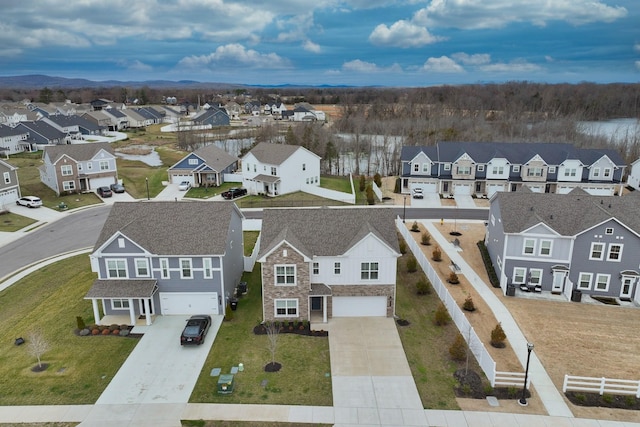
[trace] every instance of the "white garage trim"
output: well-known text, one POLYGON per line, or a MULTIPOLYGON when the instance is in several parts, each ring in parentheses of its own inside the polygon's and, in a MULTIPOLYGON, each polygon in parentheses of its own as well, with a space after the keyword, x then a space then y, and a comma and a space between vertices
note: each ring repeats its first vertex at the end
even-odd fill
POLYGON ((194 176, 191 174, 172 174, 171 177, 171 183, 174 184, 180 184, 181 182, 185 181, 189 182, 193 187, 194 183, 194 176))
POLYGON ((453 184, 453 194, 456 195, 471 195, 472 193, 472 185, 470 184, 453 184))
POLYGON ((584 190, 589 194, 595 196, 613 196, 615 190, 611 187, 583 187, 584 190))
POLYGON ((19 196, 17 189, 10 189, 12 190, 4 191, 0 191, 0 207, 5 206, 9 207, 8 206, 12 204, 15 204, 19 196))
POLYGON ((182 315, 205 314, 218 314, 218 294, 215 292, 208 293, 196 292, 160 292, 159 295, 162 315, 182 315))
POLYGON ((387 298, 384 296, 350 296, 346 297, 332 297, 332 317, 386 317, 387 311, 387 298))
POLYGON ((110 185, 115 183, 115 179, 112 175, 111 177, 91 178, 89 178, 89 183, 90 189, 94 190, 100 187, 104 186, 109 187, 110 185))
POLYGON ((491 199, 491 196, 497 192, 501 191, 505 191, 505 185, 503 184, 487 184, 487 197, 491 199))

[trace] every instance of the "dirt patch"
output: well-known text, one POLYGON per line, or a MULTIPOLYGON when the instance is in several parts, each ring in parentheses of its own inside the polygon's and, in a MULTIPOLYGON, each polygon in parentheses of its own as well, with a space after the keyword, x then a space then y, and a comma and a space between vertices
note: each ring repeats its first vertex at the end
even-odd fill
MULTIPOLYGON (((637 332, 637 326, 640 322, 640 308, 590 304, 565 301, 551 301, 504 296, 501 288, 491 288, 476 241, 484 239, 485 226, 478 223, 437 224, 437 228, 447 240, 451 240, 449 233, 454 227, 463 234, 459 238, 461 250, 461 255, 483 280, 485 286, 493 292, 509 310, 527 339, 535 345, 535 351, 558 390, 562 390, 564 374, 634 380, 639 380, 636 355, 640 349, 640 336, 637 332)), ((464 275, 459 273, 460 285, 446 285, 452 295, 461 307, 467 296, 471 296, 477 309, 467 315, 479 337, 485 341, 485 346, 496 362, 498 371, 524 371, 508 342, 506 349, 496 349, 489 345, 490 333, 497 323, 493 313, 475 291, 464 275)), ((640 412, 622 409, 578 406, 565 399, 575 417, 640 422, 640 412)), ((522 408, 515 402, 500 401, 501 407, 490 407, 485 400, 458 399, 461 408, 467 410, 499 411, 521 413, 545 413, 544 408, 536 397, 534 388, 528 408, 522 408)), ((451 272, 449 259, 443 251, 443 260, 438 263, 430 261, 444 282, 451 272)), ((427 258, 431 259, 432 246, 420 246, 427 258)), ((419 244, 422 233, 410 233, 419 244)))

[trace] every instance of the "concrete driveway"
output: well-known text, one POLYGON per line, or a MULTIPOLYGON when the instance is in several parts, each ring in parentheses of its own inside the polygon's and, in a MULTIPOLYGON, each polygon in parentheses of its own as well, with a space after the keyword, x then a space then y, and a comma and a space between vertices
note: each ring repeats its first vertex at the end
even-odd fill
POLYGON ((152 200, 161 201, 168 201, 181 200, 185 195, 187 191, 180 191, 178 188, 179 184, 167 184, 166 187, 152 200))
POLYGON ((454 195, 454 199, 458 208, 475 208, 477 207, 474 200, 471 196, 467 195, 454 195))
POLYGON ((434 208, 441 207, 440 196, 436 193, 424 193, 423 199, 419 199, 411 198, 411 207, 420 208, 434 208))
POLYGON ((410 425, 426 425, 425 413, 393 318, 364 317, 362 318, 332 318, 328 325, 332 376, 332 386, 336 426, 345 425, 368 425, 387 426, 410 425))
POLYGON ((49 208, 43 206, 38 208, 31 208, 24 206, 12 205, 9 207, 9 211, 16 214, 39 221, 50 222, 59 219, 65 215, 65 213, 49 208))

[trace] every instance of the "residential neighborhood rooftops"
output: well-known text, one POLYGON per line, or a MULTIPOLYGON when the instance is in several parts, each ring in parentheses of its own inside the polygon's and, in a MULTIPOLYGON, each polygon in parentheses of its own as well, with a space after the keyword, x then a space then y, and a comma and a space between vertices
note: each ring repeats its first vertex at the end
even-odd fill
POLYGON ((218 147, 214 144, 210 144, 193 152, 204 160, 208 166, 218 171, 222 171, 231 164, 239 160, 238 158, 229 154, 224 150, 218 147))
POLYGON ((113 150, 109 144, 105 142, 100 142, 98 143, 67 144, 43 147, 45 154, 48 155, 52 163, 55 163, 58 159, 64 155, 68 155, 77 161, 86 161, 91 159, 101 150, 105 150, 113 155, 113 150))
POLYGON ((278 144, 262 142, 249 151, 259 162, 267 164, 276 165, 280 164, 283 162, 299 149, 304 148, 296 145, 278 144))

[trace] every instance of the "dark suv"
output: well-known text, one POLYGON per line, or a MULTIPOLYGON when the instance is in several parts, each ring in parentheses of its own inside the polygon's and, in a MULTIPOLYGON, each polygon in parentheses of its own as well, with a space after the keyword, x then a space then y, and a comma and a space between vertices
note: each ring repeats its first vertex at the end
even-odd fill
POLYGON ((111 197, 112 196, 112 192, 110 188, 106 186, 102 186, 104 187, 99 187, 97 190, 97 194, 101 196, 103 198, 111 197))

